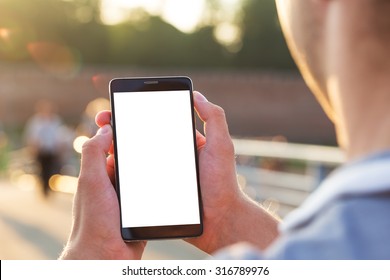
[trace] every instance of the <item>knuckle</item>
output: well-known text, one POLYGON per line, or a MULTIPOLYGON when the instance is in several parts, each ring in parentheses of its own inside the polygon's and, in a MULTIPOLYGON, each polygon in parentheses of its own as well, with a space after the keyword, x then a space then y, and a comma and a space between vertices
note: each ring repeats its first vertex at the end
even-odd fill
POLYGON ((217 116, 221 118, 225 118, 226 114, 225 115, 225 110, 221 107, 217 105, 216 104, 213 108, 213 113, 217 116))
POLYGON ((94 141, 91 139, 89 140, 87 140, 84 144, 83 142, 82 148, 82 152, 83 154, 87 154, 95 151, 98 149, 98 144, 94 141))
POLYGON ((229 136, 228 140, 227 138, 224 144, 224 149, 226 153, 234 155, 235 154, 235 150, 233 142, 231 138, 229 136))
POLYGON ((85 172, 83 169, 79 176, 78 183, 79 187, 81 185, 89 184, 87 185, 94 185, 99 184, 100 180, 101 180, 99 176, 96 174, 89 172, 85 172))

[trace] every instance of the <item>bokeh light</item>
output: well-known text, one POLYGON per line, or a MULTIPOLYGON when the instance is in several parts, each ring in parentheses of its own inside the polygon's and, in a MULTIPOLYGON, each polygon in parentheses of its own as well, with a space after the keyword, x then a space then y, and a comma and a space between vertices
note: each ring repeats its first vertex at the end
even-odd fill
POLYGON ((4 41, 8 41, 10 37, 10 30, 6 28, 0 28, 0 38, 4 41))
POLYGON ((52 190, 58 192, 73 194, 74 194, 77 188, 77 185, 78 181, 77 177, 61 175, 57 174, 51 177, 49 181, 49 185, 51 189, 52 190))
POLYGON ((36 40, 36 32, 31 24, 28 24, 25 19, 18 15, 13 13, 6 9, 0 9, 0 59, 12 61, 25 60, 29 56, 26 45, 30 42, 36 40))
POLYGON ((97 113, 104 110, 109 110, 110 108, 110 103, 108 99, 104 98, 97 98, 88 103, 85 112, 89 117, 94 119, 97 113))
POLYGON ((85 142, 89 140, 90 139, 86 136, 79 136, 77 137, 76 137, 73 143, 73 147, 76 152, 81 154, 83 145, 85 142))

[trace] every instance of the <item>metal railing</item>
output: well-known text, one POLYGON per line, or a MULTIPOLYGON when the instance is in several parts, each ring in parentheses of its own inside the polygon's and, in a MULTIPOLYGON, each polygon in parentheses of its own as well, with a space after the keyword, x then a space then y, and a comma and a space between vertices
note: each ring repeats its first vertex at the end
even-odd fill
POLYGON ((338 148, 334 147, 276 142, 242 139, 234 139, 233 141, 237 158, 237 169, 240 179, 240 183, 248 195, 261 203, 271 211, 282 217, 302 203, 306 198, 320 183, 326 176, 330 172, 344 162, 345 157, 342 151, 338 148))
MULTIPOLYGON (((344 162, 344 154, 339 148, 313 145, 297 144, 282 142, 267 141, 243 139, 233 139, 237 161, 237 168, 240 184, 246 193, 257 201, 261 203, 271 211, 282 217, 301 204, 312 191, 316 188, 329 172, 344 162)), ((35 174, 33 161, 26 149, 21 149, 10 153, 11 162, 9 164, 9 171, 15 171, 15 175, 30 174, 35 174)))

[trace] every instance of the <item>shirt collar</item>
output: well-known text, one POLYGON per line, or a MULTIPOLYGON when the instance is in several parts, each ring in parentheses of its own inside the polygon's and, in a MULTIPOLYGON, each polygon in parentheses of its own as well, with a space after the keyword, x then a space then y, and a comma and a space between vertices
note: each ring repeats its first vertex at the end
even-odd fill
POLYGON ((390 161, 390 151, 383 153, 374 155, 355 162, 347 164, 333 172, 303 204, 285 218, 284 222, 280 224, 280 230, 283 232, 299 226, 306 223, 322 210, 326 206, 333 201, 341 197, 349 195, 364 195, 378 193, 390 190, 390 161))

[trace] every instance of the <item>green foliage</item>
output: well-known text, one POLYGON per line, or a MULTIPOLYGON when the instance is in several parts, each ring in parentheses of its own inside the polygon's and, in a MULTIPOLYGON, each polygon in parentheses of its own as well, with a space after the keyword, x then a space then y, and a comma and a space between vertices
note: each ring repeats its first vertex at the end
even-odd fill
POLYGON ((116 64, 128 64, 140 66, 167 66, 172 67, 205 66, 221 66, 222 58, 222 48, 213 38, 213 31, 211 27, 206 27, 199 30, 193 34, 187 34, 181 32, 158 17, 153 16, 149 16, 141 22, 134 23, 130 22, 113 26, 106 27, 109 35, 109 47, 107 61, 105 62, 116 64))
MULTIPOLYGON (((183 33, 178 30, 158 17, 148 15, 142 9, 129 14, 129 21, 117 25, 111 26, 104 25, 100 20, 100 0, 0 0, 0 60, 17 61, 29 60, 32 56, 29 47, 34 42, 55 42, 63 45, 79 55, 85 63, 100 63, 143 66, 174 67, 245 67, 268 68, 291 68, 293 64, 284 43, 276 17, 274 1, 268 0, 248 0, 244 1, 242 28, 243 32, 242 49, 237 53, 230 53, 214 39, 214 24, 210 19, 207 25, 202 27, 190 34, 183 33)), ((218 1, 210 0, 209 10, 214 7, 218 1)))
POLYGON ((242 42, 243 46, 241 50, 237 55, 235 59, 235 64, 240 66, 270 68, 293 68, 295 67, 288 50, 283 37, 277 16, 275 2, 268 0, 246 0, 243 7, 243 15, 242 30, 244 35, 242 42))
POLYGON ((78 50, 86 61, 95 61, 105 50, 106 35, 104 31, 104 27, 98 20, 100 12, 98 8, 100 3, 95 0, 82 0, 72 1, 50 0, 31 0, 27 1, 19 0, 0 0, 0 27, 3 30, 8 30, 9 34, 4 38, 0 38, 0 57, 4 60, 25 60, 30 58, 29 47, 32 43, 41 42, 56 42, 67 45, 69 47, 78 50))

